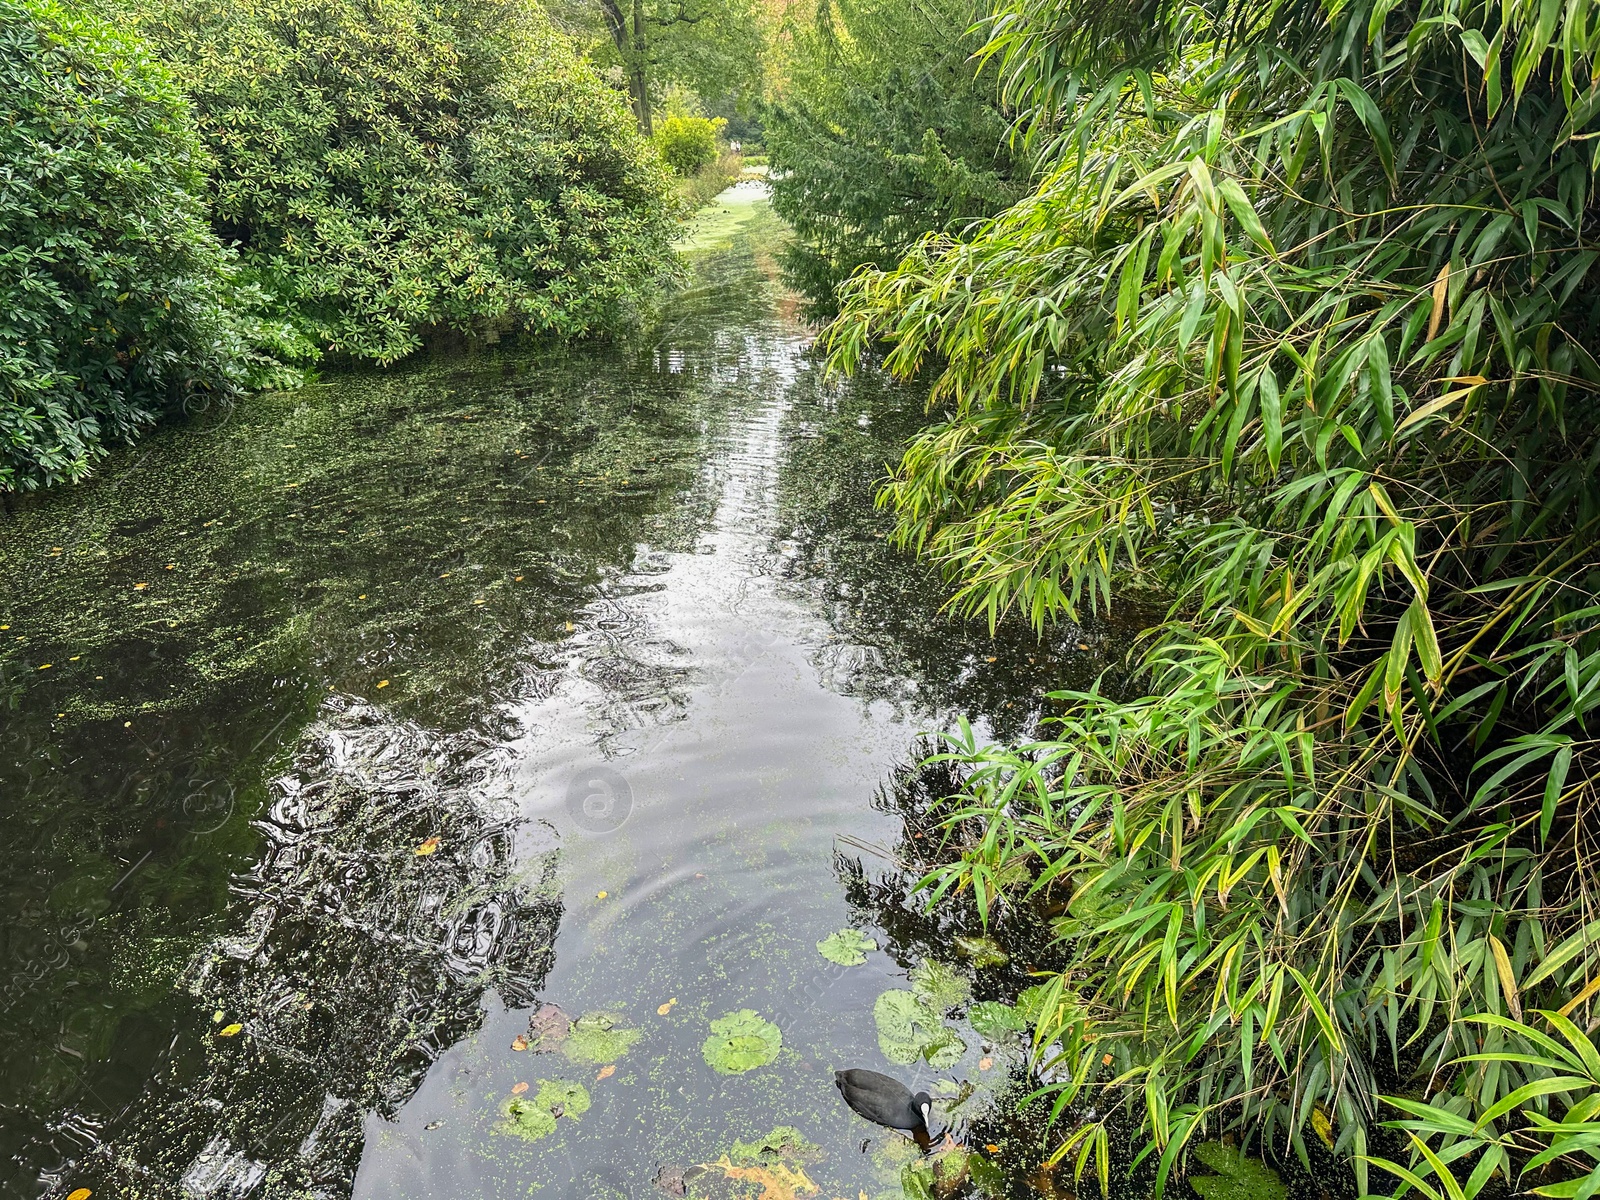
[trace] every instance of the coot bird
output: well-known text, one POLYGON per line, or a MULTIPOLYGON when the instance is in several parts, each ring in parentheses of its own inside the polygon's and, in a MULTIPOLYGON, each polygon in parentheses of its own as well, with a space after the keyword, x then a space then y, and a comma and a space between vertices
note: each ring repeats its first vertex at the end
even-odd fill
POLYGON ((835 1072, 835 1082, 845 1101, 854 1112, 875 1123, 911 1134, 922 1148, 927 1149, 930 1142, 929 1120, 931 1116, 931 1096, 926 1092, 913 1093, 896 1079, 868 1069, 849 1069, 835 1072))

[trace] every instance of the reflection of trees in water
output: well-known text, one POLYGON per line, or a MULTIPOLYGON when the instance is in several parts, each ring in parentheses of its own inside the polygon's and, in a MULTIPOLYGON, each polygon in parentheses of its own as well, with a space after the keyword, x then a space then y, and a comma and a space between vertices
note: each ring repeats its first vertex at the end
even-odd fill
POLYGON ((534 843, 506 796, 504 752, 475 734, 437 735, 363 705, 331 701, 304 740, 291 770, 273 783, 271 807, 258 823, 267 841, 258 863, 235 881, 227 928, 192 957, 179 986, 195 999, 191 1023, 144 1094, 106 1129, 90 1168, 115 1195, 281 1196, 348 1195, 359 1163, 366 1114, 392 1115, 417 1088, 435 1058, 481 1024, 483 997, 492 989, 510 1005, 529 1005, 549 970, 561 906, 554 882, 554 842, 534 843), (220 1036, 235 1021, 245 1026, 235 1037, 220 1036))
POLYGON ((1089 686, 1100 672, 1115 665, 1133 631, 1104 622, 1056 627, 1040 637, 1019 617, 1006 618, 992 637, 984 620, 958 618, 943 609, 949 591, 929 564, 889 544, 893 516, 874 507, 876 490, 908 438, 926 422, 923 393, 864 370, 847 381, 825 379, 822 370, 801 371, 791 390, 787 450, 780 483, 781 536, 775 542, 770 569, 809 597, 832 625, 835 637, 816 651, 816 663, 829 687, 868 700, 884 700, 915 714, 962 712, 987 718, 999 738, 1026 738, 1042 714, 1045 691, 1089 686))

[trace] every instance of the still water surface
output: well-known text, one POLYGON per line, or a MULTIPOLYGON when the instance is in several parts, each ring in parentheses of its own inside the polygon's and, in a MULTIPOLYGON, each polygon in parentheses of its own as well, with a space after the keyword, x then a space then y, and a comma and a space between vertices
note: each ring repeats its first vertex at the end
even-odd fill
MULTIPOLYGON (((1046 686, 1084 684, 1100 661, 1092 636, 1045 644, 948 620, 929 572, 888 546, 872 487, 922 413, 921 396, 871 377, 827 380, 772 264, 782 232, 753 184, 728 192, 689 245, 692 278, 643 344, 557 354, 504 351, 329 382, 198 418, 131 451, 88 486, 26 503, 2 525, 0 808, 7 834, 0 902, 0 1195, 163 1197, 647 1197, 781 1125, 817 1148, 783 1168, 794 1195, 899 1197, 905 1142, 850 1115, 831 1086, 833 1068, 866 1065, 970 1097, 950 1115, 958 1125, 1019 1070, 1019 1052, 966 1032, 963 1057, 943 1071, 887 1064, 879 1049, 872 1004, 928 956, 957 962, 938 923, 917 916, 894 860, 905 839, 891 780, 918 752, 918 734, 968 714, 999 734, 1027 732, 1046 686), (779 1027, 783 1049, 769 1066, 724 1076, 701 1053, 712 1020, 748 1008, 779 1027), (600 1058, 515 1048, 549 1027, 551 1004, 567 1016, 607 1013, 600 1058), (507 1103, 582 1084, 542 1139, 507 1132, 507 1103), (862 966, 830 965, 815 944, 848 925, 877 942, 862 966)), ((976 971, 978 996, 1005 989, 976 971)))

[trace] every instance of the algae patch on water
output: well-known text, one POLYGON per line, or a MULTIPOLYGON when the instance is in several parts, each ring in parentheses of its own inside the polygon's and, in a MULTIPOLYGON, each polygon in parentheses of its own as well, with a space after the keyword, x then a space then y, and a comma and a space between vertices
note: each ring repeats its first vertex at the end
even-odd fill
POLYGON ((530 1142, 537 1141, 554 1132, 560 1118, 577 1119, 591 1107, 591 1098, 584 1085, 564 1080, 540 1080, 537 1092, 532 1096, 514 1096, 503 1104, 501 1110, 503 1119, 498 1128, 500 1132, 516 1135, 530 1142))
POLYGON ((619 1015, 600 1012, 583 1014, 573 1022, 560 1046, 561 1053, 574 1062, 599 1064, 615 1062, 629 1051, 642 1035, 642 1030, 624 1026, 619 1015))
POLYGON ((817 951, 829 961, 842 966, 853 966, 865 964, 867 952, 878 950, 878 943, 854 928, 846 928, 833 933, 816 944, 817 951))
POLYGON ((708 1065, 721 1074, 740 1074, 768 1064, 775 1060, 782 1047, 782 1035, 778 1027, 751 1009, 743 1009, 710 1022, 711 1034, 702 1045, 702 1054, 708 1065))

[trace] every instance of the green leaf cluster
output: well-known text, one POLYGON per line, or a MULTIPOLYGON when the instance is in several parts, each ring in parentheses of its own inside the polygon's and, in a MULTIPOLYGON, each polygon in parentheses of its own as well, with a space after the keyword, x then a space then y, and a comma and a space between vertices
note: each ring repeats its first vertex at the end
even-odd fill
POLYGON ((718 138, 725 121, 690 115, 673 114, 655 127, 653 139, 664 161, 681 177, 691 176, 715 160, 719 152, 718 138))
POLYGON ((720 1074, 740 1074, 768 1064, 775 1060, 782 1047, 782 1033, 775 1024, 761 1017, 755 1010, 743 1009, 710 1022, 710 1035, 703 1044, 702 1053, 707 1064, 720 1074))
POLYGON ((1033 745, 990 746, 961 729, 947 752, 967 782, 942 813, 964 851, 923 881, 935 900, 970 888, 980 914, 1045 893, 1071 913, 1057 928, 1076 1002, 1051 1005, 1034 1045, 1061 1105, 1092 1092, 1100 1116, 1059 1148, 1105 1178, 1108 1121, 1140 1125, 1163 1187, 1193 1141, 1227 1131, 1304 1150, 1307 1128, 1351 1158, 1365 1192, 1379 1073, 1430 1099, 1409 1168, 1453 1200, 1539 1161, 1540 1188, 1591 1189, 1590 1094, 1540 1039, 1564 1032, 1552 1017, 1524 1020, 1536 1004, 1576 1025, 1566 1053, 1590 1055, 1600 984, 1596 855, 1600 743, 1588 730, 1600 698, 1600 252, 1592 246, 1600 149, 1600 21, 1590 0, 1217 0, 1100 6, 1077 0, 1003 0, 986 31, 1018 132, 1047 168, 1033 193, 959 237, 926 238, 893 267, 855 275, 828 338, 835 368, 881 361, 896 375, 931 374, 936 419, 911 443, 881 499, 899 515, 899 538, 949 571, 958 607, 983 618, 1082 619, 1136 599, 1160 615, 1132 651, 1130 684, 1057 695, 1061 718, 1033 745))
POLYGON ((213 165, 208 200, 213 223, 284 317, 321 349, 387 363, 413 351, 432 327, 472 333, 516 329, 570 338, 613 328, 667 266, 674 215, 669 180, 618 98, 531 0, 388 0, 379 6, 346 0, 117 0, 119 12, 160 49, 192 101, 213 165))
POLYGON ((184 98, 168 72, 138 41, 91 14, 47 0, 0 0, 0 86, 7 96, 6 119, 0 121, 0 419, 0 493, 81 479, 114 441, 128 441, 165 414, 225 398, 250 370, 249 324, 232 312, 236 296, 230 259, 208 226, 203 205, 205 156, 184 98))
POLYGON ((877 950, 878 946, 875 940, 852 928, 845 928, 827 936, 816 944, 818 952, 827 960, 842 966, 856 966, 867 962, 867 952, 877 950))
POLYGON ((1029 156, 1017 153, 1008 137, 996 70, 975 73, 969 60, 983 38, 970 30, 985 8, 966 0, 819 0, 808 22, 791 21, 787 85, 762 117, 773 174, 773 205, 799 235, 783 259, 789 279, 806 297, 812 313, 831 316, 836 308, 835 288, 861 265, 890 267, 925 233, 956 233, 971 222, 991 215, 1025 194, 1029 156))

